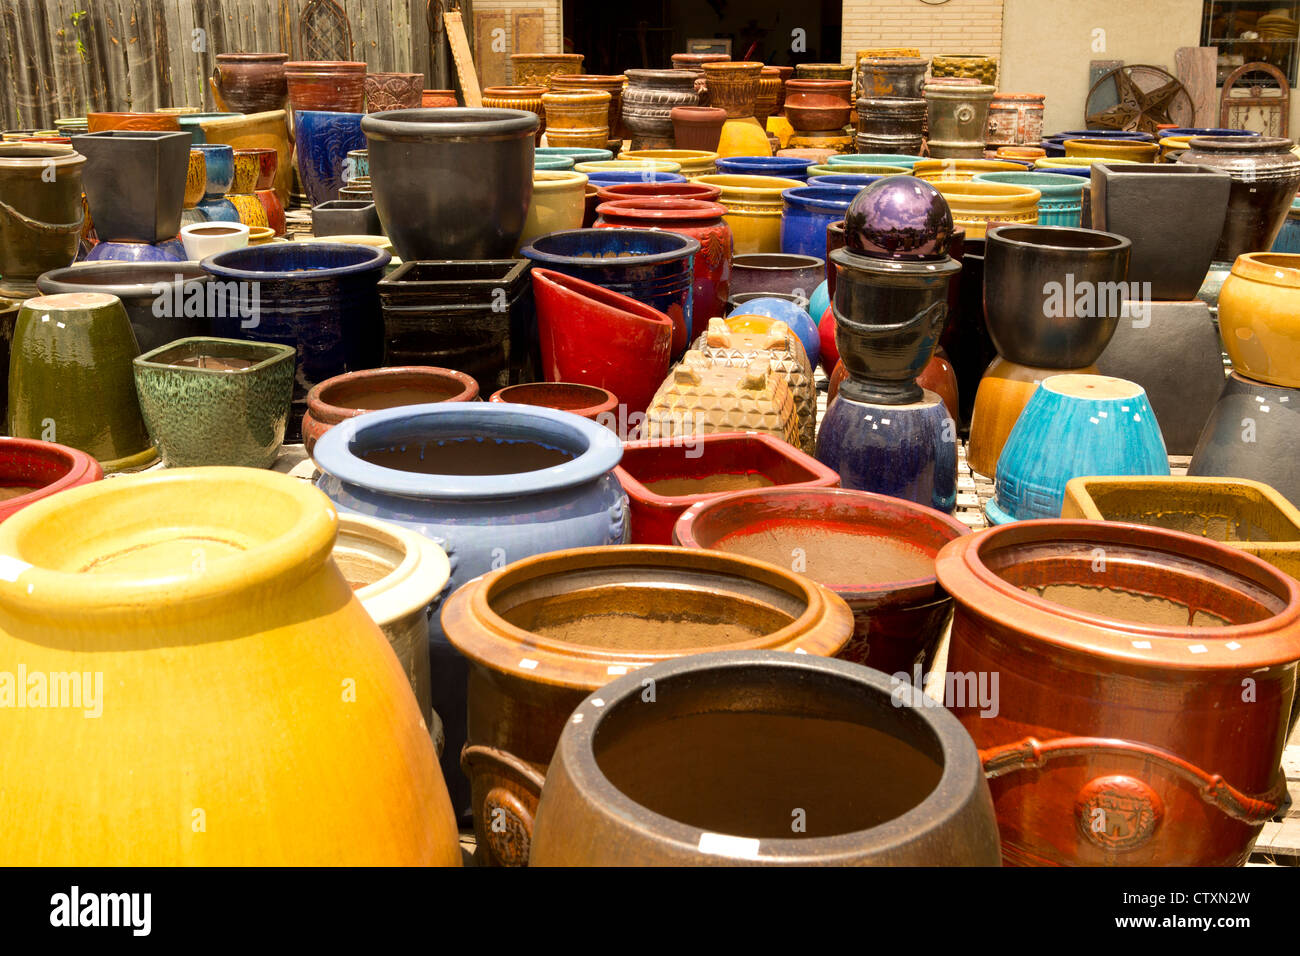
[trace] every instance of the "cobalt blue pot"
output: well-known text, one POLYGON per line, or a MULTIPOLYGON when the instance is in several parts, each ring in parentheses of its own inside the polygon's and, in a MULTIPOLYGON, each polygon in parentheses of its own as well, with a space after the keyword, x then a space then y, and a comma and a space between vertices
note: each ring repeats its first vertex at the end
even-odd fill
MULTIPOLYGON (((772 296, 764 296, 747 300, 730 311, 728 317, 739 315, 761 315, 782 321, 794 332, 805 349, 811 366, 816 369, 820 355, 820 342, 817 326, 809 313, 791 300, 772 296)), ((827 283, 823 282, 819 289, 823 289, 827 283)), ((817 301, 814 295, 813 302, 817 301)))
POLYGON ((301 419, 306 410, 306 393, 317 383, 347 372, 378 367, 382 362, 383 328, 377 284, 392 256, 387 251, 367 246, 323 242, 301 243, 270 243, 227 251, 201 260, 202 268, 216 278, 208 287, 214 298, 210 315, 213 336, 292 345, 298 350, 292 409, 284 441, 301 442, 301 419))
POLYGON ((218 144, 201 144, 190 147, 203 152, 206 166, 205 200, 219 199, 225 196, 233 183, 234 172, 233 161, 233 146, 218 144))
POLYGON ((850 204, 860 190, 854 186, 838 185, 822 185, 818 176, 819 184, 784 190, 782 194, 783 210, 781 224, 781 252, 788 254, 810 255, 825 260, 827 256, 827 227, 833 222, 843 219, 850 204))
POLYGON ((154 244, 137 242, 99 242, 87 253, 81 261, 90 262, 185 262, 187 257, 179 241, 175 238, 154 244))
POLYGON ((1192 136, 1210 137, 1241 136, 1257 136, 1262 135, 1256 131, 1240 129, 1220 128, 1190 128, 1172 128, 1161 131, 1161 137, 1192 136))
POLYGON ((851 186, 859 190, 883 177, 873 174, 847 173, 837 174, 826 174, 816 177, 816 185, 832 186, 851 186))
POLYGON ((598 170, 586 174, 589 182, 598 186, 631 183, 684 183, 688 181, 686 177, 676 173, 669 173, 652 170, 643 171, 631 170, 598 170))
POLYGON ((716 162, 718 174, 760 175, 806 181, 808 167, 813 164, 811 160, 789 157, 734 156, 719 158, 716 162))
POLYGON ((357 113, 300 110, 295 112, 296 159, 300 180, 312 206, 339 198, 338 191, 344 184, 343 176, 349 151, 367 148, 366 138, 361 129, 363 114, 357 113))
MULTIPOLYGON (((316 483, 341 511, 388 520, 433 539, 446 551, 453 571, 443 596, 488 571, 529 556, 571 548, 620 544, 628 542, 627 498, 612 471, 622 458, 622 445, 613 431, 575 415, 551 409, 503 403, 457 403, 408 406, 367 413, 335 425, 318 440, 312 453, 321 474, 316 483)), ((433 707, 443 721, 446 740, 441 765, 458 814, 464 816, 470 804, 470 787, 460 768, 460 754, 466 738, 468 661, 447 641, 436 608, 429 624, 433 707)))
POLYGON ((957 431, 940 397, 926 390, 921 401, 910 405, 874 405, 845 396, 842 389, 825 414, 818 435, 816 458, 840 474, 842 487, 879 493, 915 502, 950 514, 956 506, 957 466, 957 431))

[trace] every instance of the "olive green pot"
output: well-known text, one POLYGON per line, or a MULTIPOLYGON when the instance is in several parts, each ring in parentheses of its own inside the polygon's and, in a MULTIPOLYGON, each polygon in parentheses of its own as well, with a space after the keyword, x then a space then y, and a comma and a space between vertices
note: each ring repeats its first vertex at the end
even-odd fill
POLYGON ((190 337, 174 341, 134 359, 135 383, 145 424, 167 467, 218 465, 266 468, 273 464, 281 449, 291 405, 296 355, 294 346, 208 337, 190 337))
POLYGON ((156 459, 136 399, 130 362, 140 351, 126 311, 117 296, 94 292, 40 296, 24 301, 14 328, 9 369, 7 422, 10 436, 57 442, 84 451, 97 459, 106 473, 140 468, 156 459))

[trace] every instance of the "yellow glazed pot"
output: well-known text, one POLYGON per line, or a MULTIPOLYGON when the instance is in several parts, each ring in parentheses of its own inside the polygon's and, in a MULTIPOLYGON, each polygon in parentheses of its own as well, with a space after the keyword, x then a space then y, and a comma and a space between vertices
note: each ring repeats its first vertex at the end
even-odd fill
POLYGON ((1065 158, 1093 158, 1105 161, 1116 159, 1121 159, 1144 163, 1155 163, 1159 150, 1158 144, 1138 141, 1099 139, 1079 139, 1064 141, 1065 158))
POLYGON ((1295 388, 1300 386, 1300 254, 1253 253, 1238 256, 1219 294, 1219 328, 1224 347, 1236 370, 1246 377, 1274 385, 1295 388))
POLYGON ((238 215, 240 222, 252 228, 257 227, 265 227, 269 225, 266 209, 255 194, 236 195, 231 194, 224 197, 232 203, 238 215))
POLYGON ((620 157, 631 160, 649 160, 675 162, 681 167, 676 171, 689 179, 716 173, 716 163, 719 153, 699 150, 675 149, 648 149, 622 152, 620 157))
POLYGON ((576 164, 573 171, 580 173, 590 173, 604 171, 644 172, 678 173, 682 167, 679 162, 657 159, 619 159, 617 160, 604 160, 585 162, 576 164))
POLYGON ((720 187, 721 193, 717 200, 728 210, 725 220, 732 231, 734 242, 734 254, 739 255, 751 253, 781 253, 780 231, 783 210, 782 191, 806 185, 800 181, 778 177, 725 174, 698 177, 696 182, 720 187))
POLYGON ((203 150, 191 149, 189 156, 183 203, 184 208, 193 208, 204 197, 206 188, 206 158, 203 150))
POLYGON ((721 157, 744 156, 772 156, 772 148, 766 132, 753 116, 745 118, 728 119, 724 122, 720 135, 717 155, 721 157))
POLYGON ((524 228, 516 249, 543 235, 558 231, 581 228, 585 209, 585 195, 588 178, 584 173, 569 171, 535 171, 532 196, 524 228))
POLYGON ((1089 167, 1098 163, 1104 163, 1108 165, 1123 164, 1134 164, 1139 161, 1132 159, 1119 159, 1088 157, 1046 157, 1035 161, 1035 168, 1049 170, 1056 168, 1072 168, 1089 167))
POLYGON ((1036 224, 1038 220, 1038 203, 1041 196, 1040 191, 1024 186, 999 183, 965 182, 949 182, 940 180, 932 183, 948 202, 955 224, 965 229, 967 239, 983 238, 990 223, 995 225, 1006 223, 1036 224))
POLYGON ((577 148, 605 148, 610 138, 608 119, 611 97, 608 92, 599 91, 558 93, 546 91, 541 98, 547 124, 546 139, 549 146, 577 148))
POLYGON ((1189 148, 1190 140, 1194 137, 1190 136, 1184 136, 1166 137, 1159 140, 1159 161, 1169 163, 1176 162, 1179 155, 1189 148))
POLYGON ((995 160, 985 160, 956 158, 923 160, 914 164, 911 171, 918 178, 931 182, 970 182, 978 173, 993 172, 1023 172, 1026 168, 1021 164, 995 160))
MULTIPOLYGON (((6 774, 0 796, 0 834, 6 863, 19 866, 167 866, 460 865, 458 834, 432 742, 402 666, 331 557, 339 522, 331 502, 305 482, 276 473, 240 467, 172 470, 96 483, 52 496, 17 513, 0 526, 0 668, 22 673, 26 707, 7 700, 0 726, 6 774)), ((0 693, 15 694, 15 683, 0 673, 0 693)))

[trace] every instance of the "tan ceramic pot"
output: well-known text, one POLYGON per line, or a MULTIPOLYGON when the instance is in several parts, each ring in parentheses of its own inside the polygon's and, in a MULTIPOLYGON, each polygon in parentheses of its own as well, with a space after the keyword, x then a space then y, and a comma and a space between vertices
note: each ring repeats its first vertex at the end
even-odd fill
POLYGON ((606 148, 610 137, 610 130, 608 125, 610 93, 601 91, 564 93, 548 92, 541 97, 547 120, 547 144, 558 147, 573 147, 606 148))
POLYGON ((588 178, 585 173, 570 171, 556 171, 536 170, 534 174, 532 195, 525 225, 517 246, 521 247, 540 236, 559 231, 582 228, 585 209, 585 194, 588 178))
POLYGON ((729 119, 754 118, 760 76, 763 64, 755 62, 728 62, 711 62, 703 64, 710 100, 708 105, 725 109, 729 119))
POLYGON ((482 103, 485 108, 517 109, 533 113, 539 117, 539 127, 535 139, 539 144, 545 131, 545 113, 541 97, 547 92, 546 86, 536 86, 498 86, 485 88, 482 92, 482 103))
POLYGON ((628 79, 621 74, 611 75, 561 74, 552 74, 549 80, 549 89, 553 92, 607 92, 610 96, 607 124, 610 131, 610 138, 623 139, 621 126, 622 118, 622 96, 628 79))
POLYGON ((709 359, 699 352, 691 349, 669 375, 647 408, 643 436, 648 439, 681 439, 692 435, 739 431, 751 431, 774 436, 797 448, 801 444, 798 418, 793 397, 785 377, 773 368, 769 357, 759 356, 738 367, 710 364, 709 359))

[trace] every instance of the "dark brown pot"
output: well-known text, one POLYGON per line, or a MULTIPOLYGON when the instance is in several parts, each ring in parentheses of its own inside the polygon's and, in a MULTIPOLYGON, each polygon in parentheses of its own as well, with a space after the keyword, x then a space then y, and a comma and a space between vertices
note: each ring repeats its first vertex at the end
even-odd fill
POLYGON ((1225 171, 1232 179, 1227 214, 1213 261, 1232 263, 1241 254, 1268 251, 1279 233, 1300 185, 1300 159, 1290 152, 1292 141, 1287 138, 1257 137, 1195 137, 1177 159, 1180 164, 1205 166, 1225 171))
POLYGON ((606 389, 591 385, 563 382, 537 382, 508 386, 493 393, 489 398, 490 402, 519 404, 559 409, 598 422, 602 415, 616 414, 619 401, 618 397, 606 389))
POLYGON ((990 707, 968 699, 946 701, 977 742, 991 783, 1006 860, 1018 864, 1131 865, 1238 865, 1244 863, 1261 826, 1276 813, 1287 791, 1279 765, 1300 657, 1300 584, 1258 558, 1198 536, 1124 523, 1049 520, 1019 522, 955 540, 944 548, 936 562, 939 582, 957 601, 946 669, 953 675, 999 675, 990 707))
POLYGON ((223 104, 222 108, 233 112, 254 113, 283 109, 288 95, 285 66, 290 56, 285 53, 231 53, 217 55, 212 80, 213 89, 223 104))
POLYGON ((714 107, 681 106, 672 109, 670 113, 676 148, 703 150, 713 152, 717 150, 723 125, 727 118, 725 109, 714 107))
POLYGON ((293 110, 329 111, 355 113, 363 112, 365 96, 365 79, 367 68, 365 62, 349 61, 293 61, 285 63, 285 74, 290 104, 293 110))
POLYGON ((468 740, 461 762, 472 783, 479 862, 520 865, 527 861, 533 819, 547 766, 571 713, 584 697, 617 676, 656 662, 716 649, 775 649, 822 656, 835 655, 850 637, 853 616, 842 600, 821 585, 772 565, 717 553, 670 548, 625 545, 558 551, 517 561, 464 584, 444 604, 441 621, 449 641, 470 660, 468 740), (503 830, 490 825, 494 819, 507 821, 503 830))
POLYGON ((848 123, 852 110, 849 98, 852 86, 851 81, 824 79, 792 79, 786 85, 785 115, 794 129, 801 132, 815 132, 840 130, 848 123))
POLYGON ((861 154, 877 153, 919 155, 923 144, 928 105, 923 98, 886 97, 861 98, 857 102, 859 129, 856 139, 856 147, 861 154))
POLYGON ((582 702, 564 726, 537 813, 531 862, 537 866, 826 865, 998 865, 997 829, 977 753, 962 727, 939 707, 923 704, 909 686, 842 661, 751 650, 706 654, 657 664, 615 680, 582 702))

